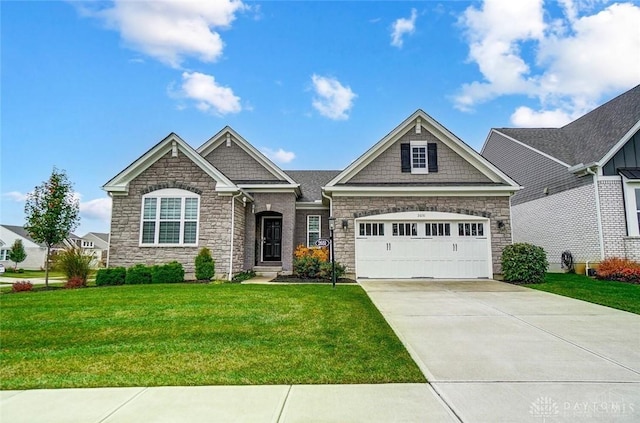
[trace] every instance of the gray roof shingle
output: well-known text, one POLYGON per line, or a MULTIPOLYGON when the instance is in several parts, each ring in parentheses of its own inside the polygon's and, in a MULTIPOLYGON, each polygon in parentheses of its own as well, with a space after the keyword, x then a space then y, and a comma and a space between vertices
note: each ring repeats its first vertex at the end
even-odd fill
POLYGON ((29 234, 25 228, 21 226, 12 225, 8 225, 2 224, 1 226, 28 240, 34 243, 43 247, 47 246, 45 244, 36 242, 29 234))
POLYGON ((321 188, 325 185, 341 172, 340 170, 290 170, 285 171, 293 180, 300 184, 300 188, 303 196, 297 200, 299 201, 308 202, 313 202, 318 200, 322 201, 321 188))
POLYGON ((498 131, 562 161, 570 165, 587 164, 601 160, 615 145, 640 119, 640 84, 561 128, 497 128, 498 131))

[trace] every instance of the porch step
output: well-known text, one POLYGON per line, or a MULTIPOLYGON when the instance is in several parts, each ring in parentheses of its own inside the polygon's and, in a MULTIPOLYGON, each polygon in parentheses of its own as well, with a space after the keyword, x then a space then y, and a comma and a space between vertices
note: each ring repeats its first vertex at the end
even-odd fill
POLYGON ((282 266, 253 266, 255 267, 253 269, 257 276, 276 277, 282 270, 282 266))

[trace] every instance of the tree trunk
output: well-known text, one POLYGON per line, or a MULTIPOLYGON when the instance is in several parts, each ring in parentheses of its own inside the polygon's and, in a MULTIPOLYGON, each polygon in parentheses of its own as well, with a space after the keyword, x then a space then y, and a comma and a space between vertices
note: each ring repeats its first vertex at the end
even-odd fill
POLYGON ((48 291, 49 287, 48 283, 49 267, 50 251, 50 247, 51 246, 47 245, 47 251, 45 263, 45 282, 46 288, 48 291))

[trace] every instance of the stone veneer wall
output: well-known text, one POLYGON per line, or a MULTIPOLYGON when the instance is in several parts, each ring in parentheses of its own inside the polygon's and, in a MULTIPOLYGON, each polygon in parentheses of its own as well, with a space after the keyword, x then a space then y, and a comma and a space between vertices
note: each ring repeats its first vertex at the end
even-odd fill
POLYGON ((385 197, 345 197, 339 196, 333 198, 333 212, 337 222, 341 223, 343 219, 348 220, 349 226, 347 230, 341 229, 341 224, 337 224, 337 228, 334 233, 335 241, 334 247, 337 261, 347 266, 347 273, 353 274, 355 270, 355 234, 354 213, 389 209, 396 207, 435 207, 443 211, 448 211, 460 209, 460 214, 468 214, 465 210, 481 213, 485 212, 490 214, 490 219, 493 268, 493 273, 501 273, 501 256, 503 248, 511 243, 511 229, 509 205, 509 197, 385 197), (500 231, 497 226, 497 220, 503 221, 505 226, 500 231))
POLYGON ((261 180, 270 181, 283 179, 274 175, 252 157, 233 140, 228 148, 224 142, 204 158, 233 181, 244 180, 261 180))
POLYGON ((307 240, 307 216, 312 215, 321 215, 321 232, 320 234, 321 238, 330 238, 329 227, 329 223, 328 219, 330 214, 328 209, 323 209, 311 210, 305 209, 303 210, 296 210, 296 228, 294 236, 294 249, 301 244, 306 246, 307 240))
POLYGON ((256 214, 267 211, 267 204, 271 205, 270 212, 277 212, 282 214, 282 268, 284 272, 291 272, 293 268, 292 266, 294 246, 293 244, 296 222, 295 197, 295 193, 250 193, 254 199, 253 208, 248 203, 245 214, 245 234, 244 243, 245 249, 244 264, 244 268, 248 270, 253 268, 255 264, 256 220, 256 214))
POLYGON ((109 265, 113 267, 118 266, 128 267, 140 263, 149 265, 166 263, 175 260, 183 264, 186 273, 191 274, 195 272, 194 261, 200 247, 209 247, 216 262, 216 274, 221 275, 228 273, 229 265, 231 197, 219 196, 215 191, 215 181, 190 160, 181 153, 175 159, 170 152, 147 169, 130 183, 128 195, 113 195, 109 265), (161 247, 155 246, 143 247, 139 245, 141 222, 142 195, 144 190, 162 183, 173 185, 183 184, 201 190, 200 203, 199 237, 197 247, 161 247))

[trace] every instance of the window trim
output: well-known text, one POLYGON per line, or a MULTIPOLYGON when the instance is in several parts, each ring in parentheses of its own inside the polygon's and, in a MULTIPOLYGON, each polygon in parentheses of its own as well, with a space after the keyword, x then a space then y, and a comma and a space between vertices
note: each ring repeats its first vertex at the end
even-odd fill
POLYGON ((429 174, 428 146, 429 142, 425 141, 410 141, 410 166, 412 174, 429 174), (414 149, 424 149, 425 163, 425 168, 419 167, 414 167, 414 149))
POLYGON ((139 229, 139 247, 198 247, 199 239, 200 213, 201 197, 197 194, 186 190, 170 188, 153 191, 142 196, 141 201, 141 209, 139 229), (160 223, 165 221, 180 222, 179 237, 179 243, 159 243, 160 227, 160 223), (161 198, 180 198, 180 219, 173 220, 169 219, 160 220, 161 207, 161 198), (195 243, 184 243, 185 225, 186 222, 195 222, 196 226, 195 243), (144 227, 144 222, 154 222, 154 243, 143 243, 144 227), (186 203, 186 199, 197 199, 196 215, 195 219, 185 219, 186 203), (145 219, 144 213, 145 201, 150 198, 155 200, 155 219, 145 219))
POLYGON ((637 196, 640 192, 635 190, 640 190, 640 181, 623 178, 625 211, 627 223, 627 232, 628 236, 640 236, 640 211, 637 207, 637 196))
POLYGON ((307 215, 306 240, 307 247, 315 247, 315 241, 313 245, 310 245, 310 236, 309 238, 310 233, 317 233, 318 235, 318 239, 322 238, 322 216, 320 215, 315 214, 311 215, 307 215), (312 217, 317 217, 318 219, 318 230, 316 231, 311 231, 309 227, 310 219, 312 217))
POLYGON ((0 248, 0 261, 10 261, 8 257, 10 249, 6 248, 2 248, 1 250, 0 248))

